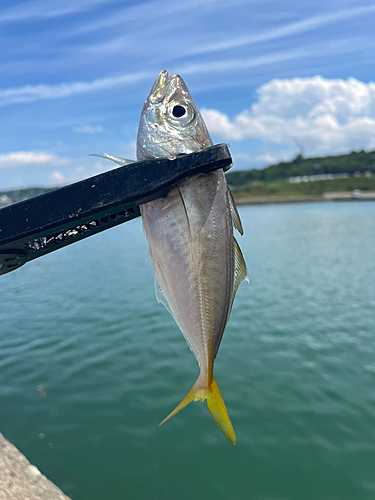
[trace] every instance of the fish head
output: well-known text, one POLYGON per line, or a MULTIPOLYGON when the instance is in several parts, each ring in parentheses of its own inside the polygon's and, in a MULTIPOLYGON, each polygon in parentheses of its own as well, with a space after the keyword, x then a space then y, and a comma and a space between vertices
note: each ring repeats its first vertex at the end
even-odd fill
POLYGON ((168 77, 168 72, 164 69, 157 78, 143 107, 138 130, 137 141, 137 160, 168 157, 172 158, 178 155, 191 153, 212 146, 213 144, 203 119, 189 92, 184 80, 177 74, 168 77))

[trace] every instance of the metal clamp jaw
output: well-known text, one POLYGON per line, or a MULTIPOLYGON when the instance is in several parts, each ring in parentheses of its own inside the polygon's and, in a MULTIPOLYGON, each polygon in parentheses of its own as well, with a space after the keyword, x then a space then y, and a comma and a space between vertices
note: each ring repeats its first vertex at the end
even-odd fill
POLYGON ((125 166, 119 167, 104 173, 4 208, 0 209, 0 275, 13 271, 29 261, 97 233, 132 219, 140 215, 139 205, 164 196, 184 178, 201 173, 206 173, 222 168, 227 171, 233 162, 226 144, 220 144, 195 153, 179 156, 174 159, 158 159, 133 163, 125 166))

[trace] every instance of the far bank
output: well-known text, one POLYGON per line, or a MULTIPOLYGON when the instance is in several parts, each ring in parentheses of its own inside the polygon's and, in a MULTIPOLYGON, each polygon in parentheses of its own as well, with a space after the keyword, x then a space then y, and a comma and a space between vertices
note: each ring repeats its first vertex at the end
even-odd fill
POLYGON ((322 202, 345 201, 375 201, 375 191, 369 192, 328 192, 321 195, 307 196, 250 196, 246 193, 237 193, 234 197, 237 205, 253 205, 268 204, 291 203, 322 202))

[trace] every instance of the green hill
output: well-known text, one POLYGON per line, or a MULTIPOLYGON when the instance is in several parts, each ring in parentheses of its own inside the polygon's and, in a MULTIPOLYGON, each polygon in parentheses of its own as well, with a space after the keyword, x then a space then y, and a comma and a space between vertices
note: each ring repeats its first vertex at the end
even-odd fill
POLYGON ((228 172, 227 179, 234 192, 238 194, 243 193, 256 196, 278 195, 282 196, 295 195, 320 195, 325 192, 338 191, 351 191, 358 189, 367 191, 375 189, 375 151, 368 152, 360 151, 343 155, 311 158, 304 158, 300 154, 292 161, 279 163, 260 170, 258 169, 228 172))
MULTIPOLYGON (((257 196, 302 196, 321 195, 327 192, 349 192, 359 189, 365 191, 375 191, 375 151, 368 152, 360 151, 343 155, 311 158, 304 158, 300 154, 292 161, 279 163, 260 170, 256 169, 228 172, 227 179, 229 184, 236 195, 257 196)), ((0 191, 0 207, 48 192, 54 188, 29 188, 20 190, 0 191)))

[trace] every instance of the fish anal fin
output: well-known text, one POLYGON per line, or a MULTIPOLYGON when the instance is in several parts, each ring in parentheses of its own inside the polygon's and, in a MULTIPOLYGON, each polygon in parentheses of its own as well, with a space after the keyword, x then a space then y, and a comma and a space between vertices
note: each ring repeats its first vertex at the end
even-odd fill
POLYGON ((229 187, 227 187, 228 191, 228 196, 233 226, 242 236, 243 234, 243 229, 241 221, 233 196, 229 187))
POLYGON ((133 163, 135 163, 135 161, 133 160, 117 157, 110 155, 106 153, 94 153, 96 154, 91 154, 88 156, 95 156, 101 158, 106 159, 115 163, 122 166, 133 163))
POLYGON ((147 255, 147 259, 151 260, 149 261, 151 262, 153 261, 153 257, 152 255, 151 248, 149 248, 147 255))
POLYGON ((162 304, 176 321, 176 319, 172 309, 166 296, 158 278, 155 272, 154 276, 155 286, 155 293, 157 301, 157 302, 162 304))
POLYGON ((236 438, 233 427, 219 388, 213 376, 212 381, 208 387, 202 387, 201 383, 200 376, 183 400, 179 404, 159 425, 160 426, 175 415, 193 401, 199 401, 203 402, 207 398, 207 405, 213 419, 229 442, 236 448, 236 438))

